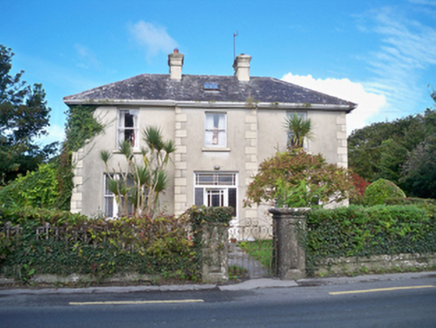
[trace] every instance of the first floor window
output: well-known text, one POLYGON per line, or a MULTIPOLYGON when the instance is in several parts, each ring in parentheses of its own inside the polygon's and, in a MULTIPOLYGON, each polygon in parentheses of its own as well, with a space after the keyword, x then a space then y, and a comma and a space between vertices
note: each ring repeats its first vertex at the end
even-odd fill
POLYGON ((226 128, 226 113, 207 112, 205 116, 205 147, 226 147, 227 143, 226 128))
POLYGON ((132 147, 138 148, 139 142, 138 144, 139 133, 138 110, 119 110, 118 115, 118 144, 122 143, 123 141, 127 141, 131 143, 132 147))
MULTIPOLYGON (((307 119, 307 116, 305 112, 287 112, 287 120, 288 120, 295 115, 298 115, 296 116, 304 121, 307 119)), ((289 131, 288 129, 287 136, 287 143, 289 147, 289 145, 291 140, 294 135, 293 131, 289 131)), ((303 149, 306 150, 308 145, 307 138, 305 138, 303 144, 303 149)))
POLYGON ((232 173, 215 172, 211 173, 195 173, 195 205, 200 206, 204 205, 208 207, 229 206, 234 207, 233 216, 237 217, 237 173, 232 173))

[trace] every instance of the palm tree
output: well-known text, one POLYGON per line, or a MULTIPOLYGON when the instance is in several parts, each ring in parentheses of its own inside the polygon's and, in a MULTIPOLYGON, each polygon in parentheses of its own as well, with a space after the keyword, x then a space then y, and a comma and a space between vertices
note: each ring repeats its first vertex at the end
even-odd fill
POLYGON ((145 215, 152 216, 157 209, 159 201, 159 195, 165 190, 167 183, 167 174, 165 169, 170 160, 170 155, 177 150, 172 140, 164 141, 161 129, 154 127, 147 127, 143 132, 143 140, 147 148, 141 149, 141 157, 142 161, 139 161, 140 155, 136 156, 130 142, 126 140, 119 144, 120 149, 120 153, 124 155, 127 165, 125 170, 118 162, 118 170, 109 167, 108 163, 112 156, 112 153, 108 151, 101 151, 100 156, 106 167, 106 173, 109 178, 108 185, 109 189, 114 195, 119 207, 121 216, 125 216, 129 215, 128 211, 129 203, 133 206, 135 216, 145 215))
POLYGON ((285 126, 288 131, 288 141, 287 146, 289 150, 294 149, 303 148, 305 138, 310 139, 312 138, 311 128, 312 130, 312 124, 310 119, 306 119, 296 113, 295 113, 288 118, 287 118, 285 122, 285 126))

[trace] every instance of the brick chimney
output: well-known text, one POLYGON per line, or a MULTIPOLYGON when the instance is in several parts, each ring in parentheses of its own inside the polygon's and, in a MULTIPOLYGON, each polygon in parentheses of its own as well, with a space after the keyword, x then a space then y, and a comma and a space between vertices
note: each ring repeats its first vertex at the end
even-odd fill
POLYGON ((181 80, 182 76, 182 68, 184 61, 184 55, 180 53, 178 49, 176 48, 173 53, 172 53, 168 55, 168 59, 169 71, 171 80, 181 80))
POLYGON ((238 79, 241 82, 247 82, 250 80, 250 76, 249 72, 250 68, 250 62, 252 58, 251 56, 243 54, 239 54, 235 59, 233 65, 234 70, 234 74, 238 79))

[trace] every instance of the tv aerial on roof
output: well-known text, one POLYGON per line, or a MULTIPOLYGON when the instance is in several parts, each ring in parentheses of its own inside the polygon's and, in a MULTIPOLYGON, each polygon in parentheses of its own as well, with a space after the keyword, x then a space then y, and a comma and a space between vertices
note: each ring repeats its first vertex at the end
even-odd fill
POLYGON ((238 35, 238 31, 235 32, 237 33, 233 33, 233 55, 234 59, 236 58, 235 51, 236 47, 235 49, 235 40, 238 35))

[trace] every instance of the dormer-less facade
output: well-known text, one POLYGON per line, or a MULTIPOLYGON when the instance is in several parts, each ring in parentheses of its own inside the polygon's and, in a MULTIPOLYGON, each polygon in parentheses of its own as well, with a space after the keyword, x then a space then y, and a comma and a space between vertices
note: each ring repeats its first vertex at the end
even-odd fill
POLYGON ((97 104, 94 116, 105 125, 105 132, 93 138, 91 142, 74 154, 75 164, 74 188, 71 203, 71 211, 91 215, 102 212, 110 216, 116 216, 116 205, 114 196, 105 187, 105 165, 100 159, 100 151, 104 149, 113 151, 112 166, 125 161, 117 149, 120 141, 129 140, 138 152, 141 147, 141 131, 148 126, 160 127, 165 138, 174 139, 177 149, 173 157, 174 165, 167 166, 170 184, 161 199, 162 211, 179 215, 194 204, 210 206, 234 206, 236 221, 250 220, 255 222, 264 216, 264 209, 255 207, 243 208, 243 201, 247 187, 262 161, 280 151, 286 150, 288 133, 284 125, 285 119, 295 112, 313 121, 313 138, 304 145, 311 154, 321 153, 330 162, 347 167, 346 114, 355 108, 355 104, 276 79, 267 77, 250 77, 251 56, 238 55, 233 63, 234 72, 233 76, 191 75, 181 74, 185 56, 176 51, 168 57, 170 74, 155 75, 144 74, 63 98, 67 106, 97 104))

